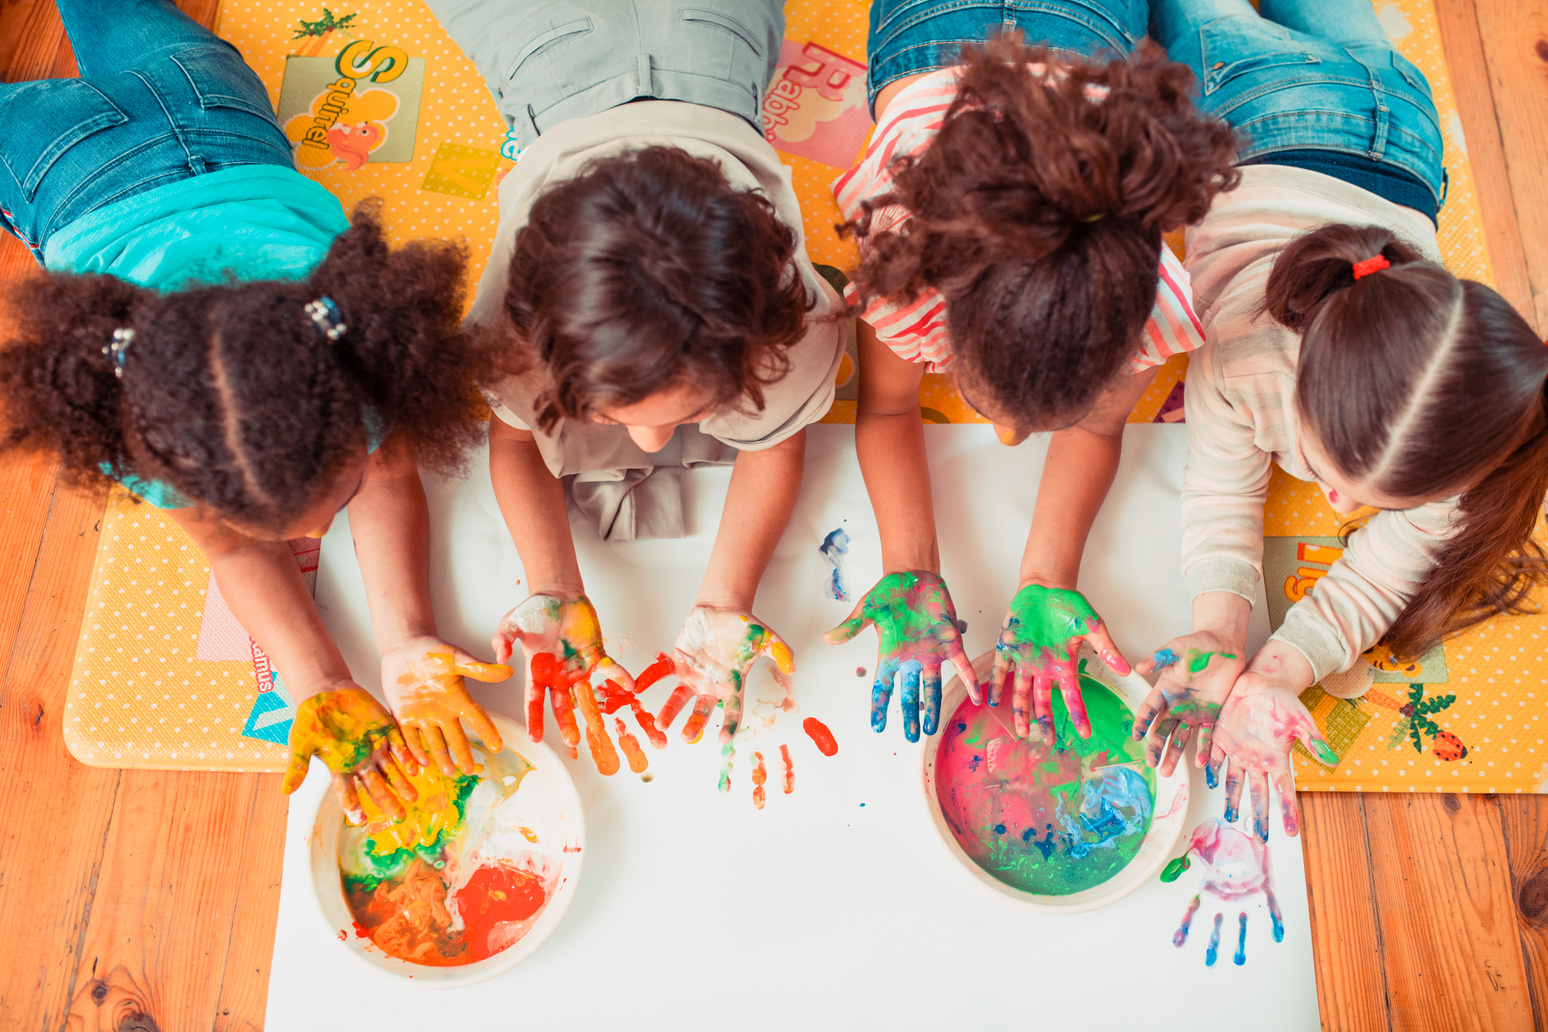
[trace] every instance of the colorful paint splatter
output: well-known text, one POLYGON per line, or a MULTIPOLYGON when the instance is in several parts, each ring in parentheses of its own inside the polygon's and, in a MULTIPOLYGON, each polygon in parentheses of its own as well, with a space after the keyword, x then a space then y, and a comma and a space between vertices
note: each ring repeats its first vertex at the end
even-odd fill
POLYGON ((845 568, 850 546, 850 537, 842 527, 829 532, 818 549, 831 571, 825 581, 825 591, 829 598, 840 601, 850 601, 851 597, 845 581, 845 568))
POLYGON ((484 773, 447 778, 431 765, 413 778, 418 795, 402 821, 392 822, 373 809, 362 826, 344 826, 340 833, 338 868, 357 936, 368 939, 389 956, 426 966, 459 966, 483 960, 511 946, 529 930, 551 896, 559 864, 521 810, 516 794, 532 768, 523 757, 507 749, 492 756, 477 742, 484 773))
POLYGON ((946 725, 934 768, 938 801, 957 842, 979 866, 1007 885, 1037 895, 1067 895, 1099 885, 1116 875, 1134 857, 1151 824, 1156 790, 1154 773, 1142 761, 1142 751, 1129 740, 1130 708, 1112 691, 1095 679, 1080 675, 1091 735, 1083 739, 1077 732, 1060 695, 1052 698, 1055 738, 1052 747, 1044 738, 1018 739, 985 709, 966 699, 946 725))
MULTIPOLYGON (((1283 942, 1284 928, 1282 913, 1273 892, 1267 847, 1261 840, 1222 820, 1210 818, 1193 829, 1185 853, 1169 862, 1160 876, 1163 882, 1173 882, 1191 866, 1190 856, 1197 856, 1204 866, 1201 882, 1173 936, 1173 944, 1179 948, 1186 944, 1192 923, 1205 893, 1227 904, 1262 892, 1269 911, 1274 941, 1283 942)), ((1215 913, 1210 939, 1205 952, 1205 966, 1213 966, 1218 960, 1224 911, 1215 913)), ((1238 966, 1245 964, 1246 911, 1238 911, 1238 941, 1233 961, 1238 966)))

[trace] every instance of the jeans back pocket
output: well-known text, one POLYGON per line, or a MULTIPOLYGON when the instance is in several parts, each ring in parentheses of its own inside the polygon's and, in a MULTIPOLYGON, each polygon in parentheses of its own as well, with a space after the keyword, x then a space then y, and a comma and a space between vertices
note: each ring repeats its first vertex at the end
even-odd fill
POLYGON ((1223 17, 1201 27, 1203 93, 1210 95, 1243 75, 1279 66, 1320 64, 1322 60, 1292 38, 1284 28, 1253 15, 1223 17))
POLYGON ((238 110, 260 117, 277 125, 275 113, 269 102, 266 88, 237 52, 224 45, 187 47, 171 54, 170 59, 186 77, 201 109, 224 108, 238 110))
MULTIPOLYGON (((69 150, 99 131, 129 122, 129 117, 118 105, 84 79, 48 79, 7 89, 5 99, 0 101, 0 124, 7 127, 6 141, 0 148, 0 159, 17 183, 27 204, 32 202, 44 177, 69 150)), ((99 168, 113 155, 101 155, 83 162, 82 177, 99 168)))

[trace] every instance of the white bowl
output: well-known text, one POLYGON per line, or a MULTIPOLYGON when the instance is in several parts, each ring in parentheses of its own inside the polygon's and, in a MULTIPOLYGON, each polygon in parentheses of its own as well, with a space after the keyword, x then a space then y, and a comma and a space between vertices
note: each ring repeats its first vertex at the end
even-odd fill
POLYGON ((584 827, 580 798, 562 761, 545 744, 529 742, 525 727, 501 715, 489 713, 509 750, 518 754, 532 766, 511 800, 524 797, 558 811, 557 833, 543 836, 560 869, 553 877, 550 897, 530 929, 518 940, 499 953, 466 965, 447 967, 419 965, 387 955, 378 946, 354 932, 354 920, 346 901, 339 870, 339 841, 344 815, 332 790, 323 795, 310 836, 312 878, 321 915, 343 948, 375 971, 428 988, 447 988, 480 982, 511 969, 532 954, 559 924, 574 894, 581 867, 584 827), (534 798, 547 792, 548 799, 534 798))
MULTIPOLYGON (((975 882, 996 892, 1001 898, 1025 908, 1046 913, 1075 913, 1101 908, 1129 894, 1156 875, 1171 856, 1182 834, 1188 807, 1191 765, 1180 761, 1170 778, 1156 773, 1156 794, 1152 823, 1135 856, 1118 873, 1101 884, 1066 895, 1037 895, 1000 881, 977 864, 962 848, 944 818, 935 783, 936 758, 946 723, 966 698, 966 690, 960 678, 954 676, 943 689, 941 716, 942 730, 928 738, 924 752, 922 785, 926 804, 940 841, 975 882)), ((1087 658, 1085 675, 1107 685, 1120 695, 1132 711, 1137 711, 1151 687, 1139 674, 1117 675, 1087 648, 1080 654, 1087 658)), ((974 659, 974 668, 982 684, 987 682, 995 659, 992 651, 974 659)))

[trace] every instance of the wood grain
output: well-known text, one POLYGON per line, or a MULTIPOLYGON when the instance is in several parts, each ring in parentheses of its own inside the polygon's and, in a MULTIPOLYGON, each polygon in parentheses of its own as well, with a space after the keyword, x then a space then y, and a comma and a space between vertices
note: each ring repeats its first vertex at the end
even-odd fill
POLYGON ((1318 999, 1324 1028, 1363 1032, 1386 1032, 1389 1028, 1387 978, 1381 928, 1373 884, 1371 848, 1365 835, 1363 795, 1321 792, 1297 794, 1302 816, 1302 838, 1317 976, 1318 999))
POLYGON ((1540 796, 1511 796, 1500 798, 1502 826, 1507 847, 1507 858, 1514 896, 1516 917, 1534 1013, 1541 1029, 1548 1014, 1548 807, 1540 796))
POLYGON ((1531 294, 1531 306, 1523 310, 1541 331, 1548 327, 1548 0, 1475 0, 1478 34, 1488 75, 1516 220, 1519 226, 1531 294))

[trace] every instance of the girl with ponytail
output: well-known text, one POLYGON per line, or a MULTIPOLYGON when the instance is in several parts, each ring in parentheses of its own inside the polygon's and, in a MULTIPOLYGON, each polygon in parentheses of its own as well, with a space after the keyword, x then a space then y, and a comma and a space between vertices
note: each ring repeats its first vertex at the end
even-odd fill
POLYGON ((1256 833, 1267 839, 1270 788, 1279 794, 1287 833, 1299 827, 1288 753, 1297 737, 1327 765, 1338 762, 1297 697, 1304 688, 1352 665, 1378 640, 1402 657, 1417 657, 1450 633, 1496 614, 1517 612, 1548 566, 1530 536, 1548 490, 1548 349, 1526 321, 1487 285, 1457 278, 1441 266, 1433 221, 1444 191, 1439 123, 1421 74, 1396 53, 1364 0, 1327 0, 1315 5, 1263 0, 1261 16, 1243 0, 1159 0, 1155 35, 1193 63, 1206 87, 1204 105, 1246 129, 1243 178, 1187 236, 1187 262, 1207 340, 1190 365, 1186 393, 1189 457, 1183 492, 1183 568, 1193 596, 1193 631, 1166 646, 1193 661, 1166 668, 1135 726, 1136 737, 1148 729, 1150 759, 1172 768, 1195 726, 1202 729, 1197 759, 1213 785, 1227 762, 1226 817, 1235 820, 1244 783, 1250 788, 1256 833), (1317 482, 1336 513, 1376 508, 1342 554, 1255 656, 1245 652, 1247 621, 1262 572, 1263 507, 1272 462, 1299 479, 1317 482), (1328 125, 1305 116, 1308 111, 1348 113, 1328 125))
POLYGON ((428 516, 417 464, 455 472, 481 426, 475 381, 491 373, 491 349, 460 329, 465 255, 451 244, 421 242, 390 249, 372 204, 357 207, 351 225, 335 197, 296 172, 262 84, 233 49, 161 0, 60 1, 83 78, 0 85, 3 165, 24 178, 0 171, 0 206, 7 228, 29 245, 47 272, 12 286, 8 301, 17 328, 0 349, 1 447, 57 454, 66 479, 88 488, 114 480, 169 515, 205 551, 224 599, 244 628, 270 656, 297 705, 285 791, 298 786, 314 753, 327 763, 346 812, 358 819, 362 793, 391 815, 415 794, 402 775, 433 759, 447 773, 473 766, 459 717, 494 746, 499 737, 463 685, 462 675, 501 680, 510 671, 480 662, 436 636, 428 589, 428 516), (357 685, 309 597, 286 540, 321 535, 346 504, 368 591, 387 694, 398 720, 357 685))
POLYGON ((963 649, 950 594, 941 575, 920 415, 919 388, 925 368, 950 374, 962 398, 994 422, 1001 442, 1015 446, 1034 431, 1053 431, 1015 595, 1005 617, 987 700, 996 706, 1008 690, 1017 731, 1026 735, 1033 720, 1051 728, 1051 694, 1057 684, 1079 733, 1089 735, 1074 656, 1084 639, 1116 670, 1130 669, 1076 582, 1085 540, 1116 471, 1126 416, 1166 359, 1202 344, 1184 270, 1162 242, 1162 233, 1201 219, 1215 194, 1234 182, 1234 136, 1227 126, 1194 110, 1191 72, 1144 43, 1146 5, 1124 0, 1074 0, 1013 12, 1004 4, 874 2, 871 7, 870 92, 878 125, 866 155, 834 188, 863 254, 849 296, 861 309, 857 448, 881 534, 884 576, 828 640, 843 642, 874 621, 882 643, 872 700, 872 727, 882 731, 895 676, 901 675, 904 734, 917 740, 922 688, 926 735, 938 726, 942 660, 950 660, 976 700, 980 691, 963 649))

